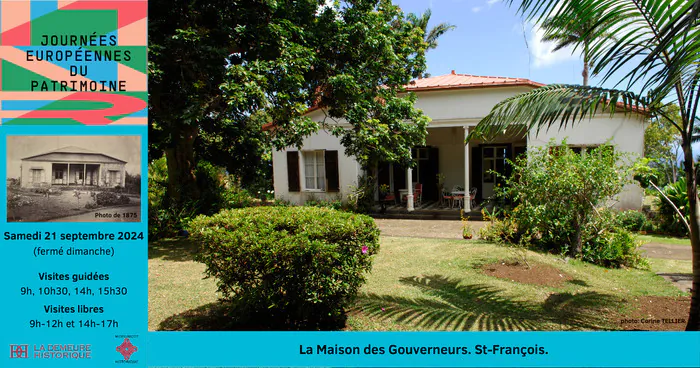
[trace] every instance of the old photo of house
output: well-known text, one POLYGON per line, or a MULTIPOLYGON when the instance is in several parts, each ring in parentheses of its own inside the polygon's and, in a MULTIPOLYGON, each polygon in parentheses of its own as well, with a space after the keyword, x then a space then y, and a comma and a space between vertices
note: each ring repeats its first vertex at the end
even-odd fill
POLYGON ((7 222, 44 222, 48 221, 67 222, 141 222, 141 136, 7 136, 7 222))

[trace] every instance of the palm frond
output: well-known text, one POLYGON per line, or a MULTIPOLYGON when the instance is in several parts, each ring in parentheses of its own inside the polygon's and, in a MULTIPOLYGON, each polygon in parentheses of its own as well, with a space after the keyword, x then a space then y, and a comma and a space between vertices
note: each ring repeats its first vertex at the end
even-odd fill
POLYGON ((592 40, 590 45, 589 56, 594 65, 591 73, 600 75, 602 84, 625 69, 629 70, 616 86, 626 89, 641 85, 640 94, 651 93, 653 98, 659 101, 669 97, 669 92, 677 88, 673 84, 682 80, 692 73, 692 69, 697 65, 700 53, 700 31, 699 27, 700 7, 698 1, 682 0, 673 1, 665 0, 584 0, 568 1, 544 0, 523 0, 517 10, 527 18, 539 22, 552 17, 558 17, 558 22, 569 23, 590 24, 585 35, 592 40), (615 40, 599 36, 602 31, 615 35, 615 40))
POLYGON ((437 39, 447 32, 456 28, 456 26, 444 22, 439 24, 428 30, 428 26, 432 13, 431 9, 426 9, 423 13, 419 15, 411 13, 407 16, 410 22, 415 26, 423 30, 425 41, 428 45, 427 49, 434 49, 438 47, 437 39))
POLYGON ((611 116, 616 113, 628 113, 633 110, 648 107, 645 99, 630 92, 596 87, 588 87, 577 85, 565 85, 561 84, 541 87, 506 99, 497 104, 487 116, 483 118, 471 133, 467 139, 477 139, 490 140, 508 127, 514 127, 522 132, 533 132, 538 133, 543 129, 548 129, 555 127, 562 129, 575 125, 587 117, 591 118, 598 113, 608 112, 611 116))
POLYGON ((428 45, 428 49, 435 49, 437 46, 437 39, 449 31, 453 30, 457 27, 448 23, 440 23, 432 28, 426 36, 425 40, 428 45))
POLYGON ((552 35, 547 35, 542 38, 543 41, 548 42, 555 42, 556 44, 552 52, 555 52, 570 46, 575 46, 579 42, 579 38, 574 35, 566 34, 550 34, 552 35))

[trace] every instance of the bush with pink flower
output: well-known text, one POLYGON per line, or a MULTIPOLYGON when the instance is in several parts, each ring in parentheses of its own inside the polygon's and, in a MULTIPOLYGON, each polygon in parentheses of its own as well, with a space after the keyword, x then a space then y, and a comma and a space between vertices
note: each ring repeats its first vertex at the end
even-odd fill
POLYGON ((292 330, 330 330, 344 327, 346 310, 364 282, 366 273, 371 270, 373 255, 379 251, 379 231, 372 218, 363 215, 316 207, 253 207, 223 211, 213 216, 200 216, 191 221, 188 228, 192 240, 201 246, 196 260, 205 263, 207 276, 216 278, 219 292, 230 302, 233 309, 231 315, 237 323, 255 329, 292 330))

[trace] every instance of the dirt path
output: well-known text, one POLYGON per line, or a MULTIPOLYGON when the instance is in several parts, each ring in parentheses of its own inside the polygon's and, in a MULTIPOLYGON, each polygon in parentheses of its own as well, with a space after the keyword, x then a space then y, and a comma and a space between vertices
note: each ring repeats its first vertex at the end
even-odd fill
POLYGON ((641 246, 640 249, 646 252, 648 257, 655 258, 678 260, 692 260, 692 247, 685 245, 680 245, 664 244, 656 242, 651 242, 641 246))
MULTIPOLYGON (((401 237, 428 238, 455 239, 462 239, 462 223, 458 220, 415 220, 393 219, 374 219, 380 229, 382 235, 386 236, 401 237)), ((469 221, 476 234, 479 229, 487 224, 481 221, 469 221)))
MULTIPOLYGON (((382 235, 396 237, 432 238, 451 239, 462 239, 462 225, 461 221, 451 220, 419 220, 375 219, 382 235)), ((654 242, 644 245, 639 248, 648 256, 646 257, 676 260, 692 260, 691 246, 665 244, 654 242)), ((658 274, 671 282, 683 291, 689 291, 692 283, 692 275, 682 274, 658 274)), ((476 234, 478 234, 478 229, 486 225, 486 222, 480 221, 469 221, 476 234)))

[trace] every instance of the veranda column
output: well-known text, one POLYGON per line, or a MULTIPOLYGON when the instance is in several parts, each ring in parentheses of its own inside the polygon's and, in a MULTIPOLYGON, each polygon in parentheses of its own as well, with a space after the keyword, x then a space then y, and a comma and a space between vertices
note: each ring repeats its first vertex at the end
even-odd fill
POLYGON ((66 183, 64 184, 69 185, 71 184, 70 181, 70 163, 66 164, 68 165, 67 170, 66 183))
POLYGON ((465 193, 463 203, 463 208, 465 213, 469 212, 471 211, 470 180, 470 158, 469 154, 470 148, 467 138, 469 131, 469 127, 465 125, 464 130, 464 139, 465 143, 464 148, 464 183, 465 193))
POLYGON ((85 186, 86 176, 86 164, 84 164, 83 176, 83 180, 82 185, 85 186))
POLYGON ((406 180, 407 186, 407 209, 409 212, 414 211, 414 201, 413 190, 412 173, 412 169, 410 166, 407 170, 406 176, 407 176, 406 180))

